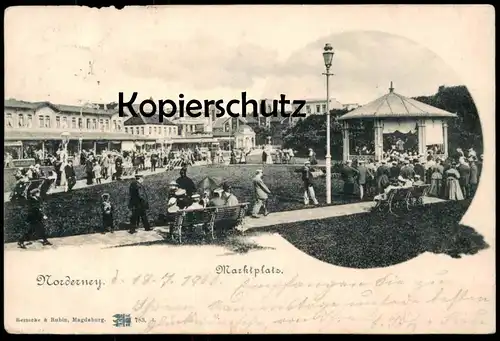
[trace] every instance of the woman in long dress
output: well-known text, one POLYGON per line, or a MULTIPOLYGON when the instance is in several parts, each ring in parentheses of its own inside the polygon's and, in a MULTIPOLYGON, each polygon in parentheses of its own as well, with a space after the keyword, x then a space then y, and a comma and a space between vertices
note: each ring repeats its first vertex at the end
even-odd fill
POLYGON ((269 147, 265 149, 266 157, 266 164, 273 164, 272 154, 271 153, 272 151, 270 147, 269 147))
POLYGON ((460 175, 458 171, 455 167, 457 165, 453 165, 452 167, 445 172, 446 180, 445 199, 450 200, 463 200, 464 198, 459 182, 460 175))
POLYGON ((441 186, 442 188, 442 181, 443 175, 440 170, 440 168, 435 165, 431 168, 430 183, 430 185, 428 195, 431 196, 436 197, 440 197, 442 193, 441 186))

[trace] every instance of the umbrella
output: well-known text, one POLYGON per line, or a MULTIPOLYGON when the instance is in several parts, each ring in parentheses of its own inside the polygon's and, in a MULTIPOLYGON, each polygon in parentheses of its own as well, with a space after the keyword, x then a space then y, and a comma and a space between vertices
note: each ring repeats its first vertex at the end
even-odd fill
POLYGON ((203 191, 208 190, 212 191, 220 186, 219 185, 213 178, 209 177, 205 177, 204 179, 199 182, 197 186, 198 190, 203 191))

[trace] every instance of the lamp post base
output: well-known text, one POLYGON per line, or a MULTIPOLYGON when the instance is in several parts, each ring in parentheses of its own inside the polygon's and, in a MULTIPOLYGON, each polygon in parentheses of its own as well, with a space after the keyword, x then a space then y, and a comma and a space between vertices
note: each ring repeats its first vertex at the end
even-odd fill
POLYGON ((331 157, 332 156, 328 155, 325 157, 326 167, 326 202, 327 204, 331 204, 331 157))

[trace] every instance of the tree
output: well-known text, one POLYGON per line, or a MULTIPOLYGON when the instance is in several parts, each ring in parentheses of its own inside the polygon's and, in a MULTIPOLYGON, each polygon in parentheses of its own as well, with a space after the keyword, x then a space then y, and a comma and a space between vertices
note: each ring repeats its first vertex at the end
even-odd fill
POLYGON ((421 96, 413 98, 419 101, 453 113, 457 113, 458 118, 448 120, 448 131, 449 151, 453 151, 457 148, 467 149, 473 147, 479 154, 483 152, 483 142, 481 124, 479 117, 478 112, 471 95, 465 86, 451 86, 453 87, 440 86, 437 93, 431 96, 421 96))

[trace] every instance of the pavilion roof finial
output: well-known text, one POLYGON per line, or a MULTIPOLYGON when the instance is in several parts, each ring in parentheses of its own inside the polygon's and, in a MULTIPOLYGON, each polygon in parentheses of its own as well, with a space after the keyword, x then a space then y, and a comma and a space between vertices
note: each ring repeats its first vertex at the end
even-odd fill
POLYGON ((389 90, 391 94, 394 90, 393 86, 393 82, 391 80, 390 85, 390 87, 389 90))

